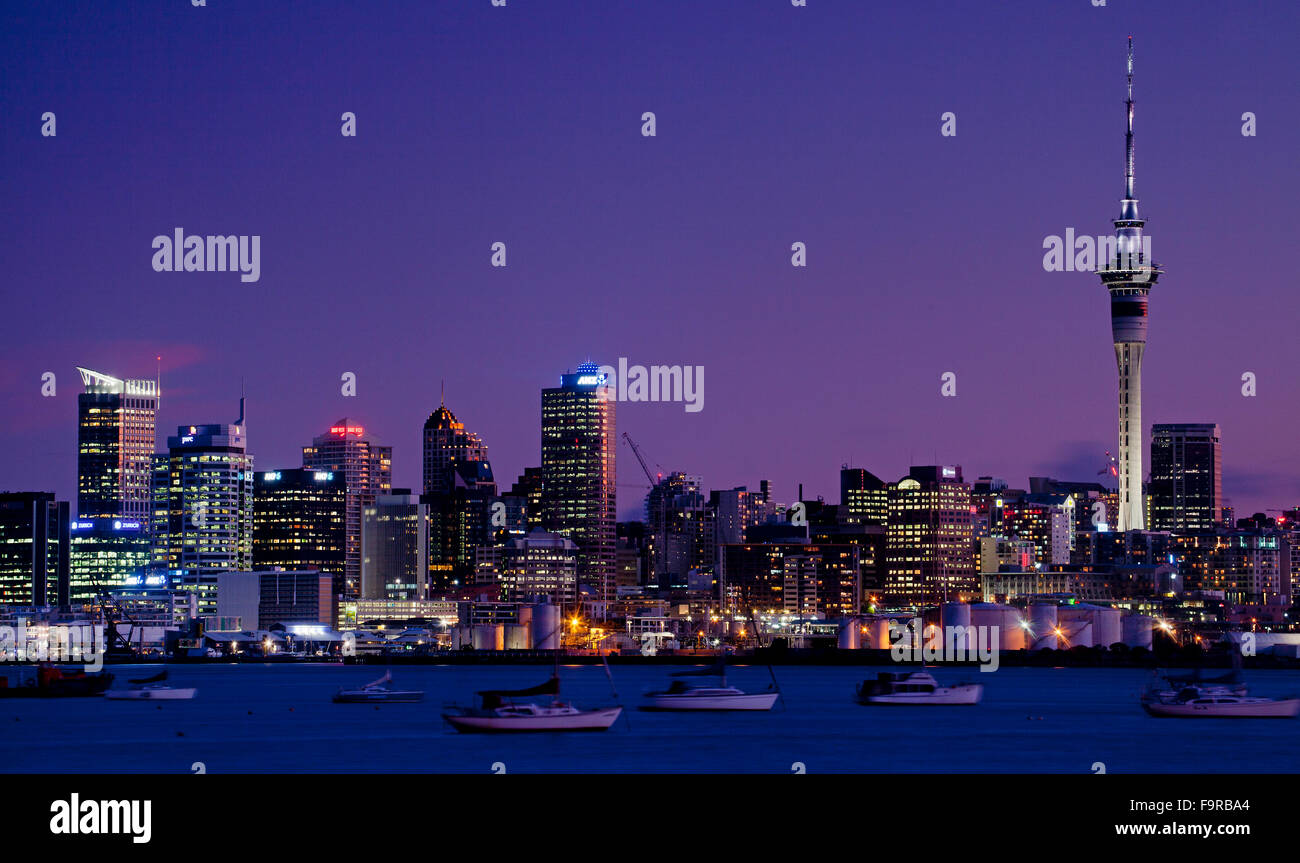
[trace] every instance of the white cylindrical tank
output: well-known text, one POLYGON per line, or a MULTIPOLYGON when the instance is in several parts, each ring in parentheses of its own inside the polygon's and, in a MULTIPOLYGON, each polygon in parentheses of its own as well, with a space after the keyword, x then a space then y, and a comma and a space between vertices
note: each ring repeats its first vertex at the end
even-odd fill
POLYGON ((1065 642, 1062 646, 1067 648, 1072 647, 1092 647, 1094 642, 1094 633, 1092 620, 1084 616, 1078 616, 1062 626, 1065 642))
POLYGON ((1136 648, 1140 647, 1151 650, 1154 625, 1154 619, 1148 615, 1134 614, 1122 618, 1122 635, 1123 643, 1130 648, 1136 648))
POLYGON ((748 629, 744 621, 731 620, 728 625, 728 637, 732 639, 738 639, 744 637, 748 629))
POLYGON ((531 650, 531 626, 526 624, 505 624, 505 650, 531 650))
POLYGON ((1055 649, 1059 647, 1058 638, 1055 631, 1058 624, 1058 607, 1054 604, 1040 603, 1031 605, 1029 622, 1032 641, 1030 650, 1038 650, 1048 648, 1055 649))
POLYGON ((942 642, 946 650, 950 642, 954 650, 958 651, 958 655, 966 656, 978 646, 972 630, 972 608, 968 603, 949 602, 941 605, 942 642), (960 632, 956 632, 955 627, 961 627, 960 632))
POLYGON ((1094 642, 1097 646, 1104 647, 1108 649, 1114 644, 1122 641, 1122 614, 1119 609, 1107 607, 1098 607, 1093 620, 1094 628, 1094 642))
POLYGON ((559 606, 547 604, 540 604, 532 607, 532 637, 535 649, 548 650, 557 650, 560 646, 561 633, 560 629, 561 623, 560 610, 559 606))
POLYGON ((474 650, 494 650, 496 642, 495 632, 496 626, 489 624, 482 624, 473 627, 472 634, 472 646, 474 650))
POLYGON ((473 642, 472 633, 473 627, 466 624, 457 624, 452 631, 452 648, 458 650, 466 646, 472 646, 473 642))
POLYGON ((861 630, 863 626, 863 622, 857 619, 850 618, 842 624, 839 632, 838 647, 842 650, 858 650, 861 646, 861 630))
POLYGON ((533 619, 533 607, 529 605, 520 605, 517 611, 517 623, 521 625, 527 625, 531 626, 533 619))

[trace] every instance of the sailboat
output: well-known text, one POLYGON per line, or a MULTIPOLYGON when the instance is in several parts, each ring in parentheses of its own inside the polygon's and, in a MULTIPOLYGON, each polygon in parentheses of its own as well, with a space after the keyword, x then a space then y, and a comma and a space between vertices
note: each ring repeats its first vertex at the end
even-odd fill
POLYGON ((391 670, 378 679, 359 688, 353 689, 340 688, 332 699, 334 703, 415 703, 423 700, 424 692, 415 690, 398 690, 387 687, 392 681, 391 670))
POLYGON ((111 700, 192 700, 197 694, 197 688, 174 687, 166 683, 170 673, 165 669, 157 674, 149 677, 129 679, 130 687, 123 689, 109 689, 104 694, 105 698, 111 700))
POLYGON ((773 683, 767 691, 749 693, 728 684, 726 676, 726 658, 724 654, 710 667, 673 673, 672 677, 717 677, 719 682, 715 685, 704 685, 675 679, 666 690, 646 693, 647 704, 642 705, 641 710, 664 711, 734 711, 738 710, 765 711, 772 708, 780 694, 773 683))
POLYGON ((450 705, 442 717, 457 731, 465 733, 494 733, 606 731, 622 714, 622 706, 582 710, 560 699, 560 678, 556 672, 545 682, 529 688, 514 690, 483 690, 476 693, 480 700, 479 705, 470 707, 450 705), (516 700, 534 696, 552 696, 549 703, 516 700))

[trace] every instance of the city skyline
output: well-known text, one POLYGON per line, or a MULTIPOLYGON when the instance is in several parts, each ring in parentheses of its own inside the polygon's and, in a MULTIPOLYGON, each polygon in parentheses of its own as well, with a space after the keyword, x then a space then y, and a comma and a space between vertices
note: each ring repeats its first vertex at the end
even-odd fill
MULTIPOLYGON (((4 225, 12 286, 31 286, 20 313, 7 319, 0 404, 11 421, 12 455, 0 468, 0 487, 75 497, 76 365, 148 380, 163 356, 159 429, 229 421, 246 393, 249 447, 261 466, 289 467, 310 436, 340 416, 359 418, 377 441, 394 447, 393 486, 421 488, 421 429, 447 380, 447 405, 490 447, 497 476, 506 481, 539 463, 537 393, 586 359, 708 366, 708 406, 697 414, 660 402, 619 405, 619 423, 665 471, 682 470, 719 489, 771 480, 778 500, 835 496, 842 462, 893 481, 914 465, 953 463, 1021 485, 1032 474, 1090 482, 1114 444, 1115 369, 1104 343, 1095 274, 1044 272, 1041 239, 1068 229, 1102 235, 1115 209, 1122 51, 1131 32, 1141 51, 1144 217, 1169 281, 1153 300, 1141 453, 1154 423, 1217 423, 1223 431, 1223 492, 1239 514, 1295 505, 1296 473, 1286 437, 1300 385, 1287 377, 1295 299, 1287 289, 1286 228, 1298 181, 1289 167, 1300 125, 1265 81, 1285 75, 1294 9, 1269 9, 1247 22, 1209 4, 1154 4, 1130 14, 1095 8, 946 10, 954 35, 916 10, 836 7, 744 16, 727 3, 700 10, 701 27, 738 28, 746 38, 706 48, 664 12, 615 4, 566 37, 570 17, 522 6, 494 19, 478 10, 408 8, 302 23, 307 38, 294 47, 281 11, 249 9, 236 20, 183 18, 158 23, 170 40, 102 45, 105 11, 72 20, 67 37, 97 50, 51 60, 52 12, 7 21, 0 42, 14 59, 14 85, 0 96, 4 113, 33 119, 0 131, 6 164, 22 165, 4 225), (247 285, 234 273, 154 273, 150 240, 179 226, 196 233, 261 234, 261 280, 247 285), (264 71, 311 67, 258 93, 235 78, 230 102, 186 104, 183 87, 219 92, 242 58, 264 71), (194 58, 185 75, 165 72, 139 107, 122 101, 175 52, 194 58), (337 46, 355 44, 360 57, 381 33, 389 63, 366 68, 337 46), (228 326, 205 326, 204 304, 240 310, 228 326), (92 229, 61 207, 70 198, 84 211, 113 214, 92 229), (921 40, 951 71, 939 75, 912 54, 921 40), (36 117, 58 113, 58 137, 41 138, 36 117), (490 266, 492 242, 509 244, 508 268, 490 266), (343 111, 357 112, 358 137, 338 135, 343 111), (790 267, 791 243, 807 243, 808 268, 790 267), (640 136, 642 111, 656 111, 658 136, 640 136), (1259 114, 1259 135, 1240 134, 1244 111, 1259 114), (989 32, 994 51, 972 50, 971 31, 989 32), (1259 396, 1241 396, 1244 372, 1259 376, 1259 396), (356 398, 340 395, 340 375, 357 374, 356 398), (589 64, 622 71, 597 81, 581 74, 589 64), (943 112, 956 112, 957 136, 940 136, 943 112), (40 396, 44 372, 57 374, 57 396, 40 396), (790 56, 789 66, 753 68, 766 55, 790 56), (946 372, 956 374, 956 398, 939 394, 946 372), (1051 32, 1052 55, 1024 47, 1051 32), (608 55, 635 33, 627 61, 608 55), (83 255, 59 251, 74 236, 83 255)), ((636 467, 621 444, 619 519, 641 511, 636 467)))

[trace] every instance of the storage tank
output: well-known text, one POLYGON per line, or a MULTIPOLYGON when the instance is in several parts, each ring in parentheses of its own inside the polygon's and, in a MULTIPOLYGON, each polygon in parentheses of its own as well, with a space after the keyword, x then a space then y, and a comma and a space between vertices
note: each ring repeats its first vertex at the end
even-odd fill
POLYGON ((1107 607, 1101 609, 1094 621, 1094 640, 1097 645, 1109 648, 1116 643, 1122 642, 1122 613, 1120 609, 1107 607))
POLYGON ((498 647, 497 632, 501 625, 484 624, 473 627, 472 644, 474 650, 488 651, 503 649, 498 647))
POLYGON ((861 631, 863 624, 859 619, 849 619, 843 623, 839 631, 838 646, 840 650, 858 650, 861 646, 861 631))
POLYGON ((731 620, 728 625, 727 633, 729 638, 733 640, 741 638, 749 634, 747 624, 743 621, 731 620))
POLYGON ((532 607, 532 637, 535 649, 548 650, 558 650, 560 646, 561 633, 560 629, 561 619, 559 606, 547 604, 540 604, 532 607))
POLYGON ((1140 647, 1150 650, 1152 646, 1154 619, 1148 615, 1134 614, 1122 618, 1121 630, 1123 643, 1130 648, 1136 648, 1140 647))
POLYGON ((521 625, 526 625, 531 626, 533 619, 533 608, 529 605, 519 605, 517 612, 517 623, 521 625))
POLYGON ((464 624, 457 624, 452 629, 452 649, 459 650, 466 646, 472 646, 473 642, 472 635, 472 626, 464 624))
POLYGON ((504 634, 506 650, 531 650, 531 626, 526 624, 505 624, 504 634))
POLYGON ((1048 648, 1055 649, 1059 647, 1058 638, 1055 631, 1058 624, 1058 607, 1054 604, 1041 603, 1031 605, 1029 622, 1032 641, 1030 650, 1038 650, 1048 648))
POLYGON ((1094 637, 1093 623, 1089 616, 1078 616, 1062 626, 1065 643, 1061 646, 1066 648, 1075 647, 1093 647, 1094 637))
POLYGON ((960 655, 967 655, 977 647, 977 641, 972 630, 972 609, 969 604, 958 602, 949 602, 941 605, 941 621, 943 630, 940 634, 945 651, 950 639, 954 650, 960 655), (954 632, 953 627, 962 627, 960 633, 954 632))
POLYGON ((865 649, 887 650, 890 646, 889 637, 889 619, 881 617, 859 619, 860 646, 865 649), (867 632, 862 632, 863 628, 867 632))

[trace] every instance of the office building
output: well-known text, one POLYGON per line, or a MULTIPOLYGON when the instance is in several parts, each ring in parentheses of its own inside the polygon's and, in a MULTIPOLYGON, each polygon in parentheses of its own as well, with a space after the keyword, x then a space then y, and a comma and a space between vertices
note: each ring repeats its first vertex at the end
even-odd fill
POLYGON ((67 606, 70 600, 70 508, 67 501, 57 501, 53 492, 0 492, 0 606, 42 607, 47 606, 67 606))
POLYGON ((1219 428, 1217 424, 1157 424, 1152 427, 1150 492, 1152 516, 1151 529, 1184 532, 1210 531, 1222 524, 1224 505, 1222 487, 1222 460, 1219 428))
POLYGON ((912 467, 907 476, 889 487, 885 556, 886 571, 883 589, 887 602, 898 605, 911 605, 953 600, 972 600, 978 593, 972 537, 971 488, 963 481, 960 466, 912 467))
POLYGON ((159 497, 155 505, 155 556, 165 567, 172 587, 198 592, 199 614, 215 614, 216 575, 223 572, 252 570, 253 558, 254 463, 246 448, 246 427, 243 422, 243 399, 239 418, 235 423, 180 426, 176 435, 168 437, 166 459, 156 459, 155 487, 159 497))
POLYGON ((256 472, 254 480, 253 531, 253 566, 257 569, 281 568, 287 570, 315 569, 335 577, 335 595, 342 595, 345 563, 347 486, 343 474, 309 468, 286 468, 277 470, 256 472))
POLYGON ((615 468, 615 402, 606 397, 597 365, 585 362, 576 373, 562 374, 560 386, 543 390, 541 402, 542 510, 545 529, 570 537, 578 547, 578 582, 592 587, 596 598, 605 607, 614 595, 616 559, 615 468))
POLYGON ((366 437, 364 427, 346 417, 335 422, 325 433, 314 438, 312 444, 303 448, 303 467, 319 471, 332 472, 343 477, 347 490, 345 513, 345 553, 342 595, 349 597, 359 596, 361 573, 362 514, 365 506, 372 504, 378 495, 390 493, 392 482, 392 447, 376 444, 366 437))
POLYGON ((111 525, 115 521, 139 522, 148 529, 151 511, 151 464, 156 445, 156 417, 159 401, 159 387, 155 380, 124 380, 85 368, 77 367, 85 389, 78 396, 78 486, 76 515, 78 520, 91 522, 93 526, 111 525))
POLYGON ((361 598, 370 600, 409 601, 428 599, 430 570, 428 564, 430 520, 429 507, 405 488, 390 494, 377 496, 374 502, 363 508, 363 519, 361 598))

